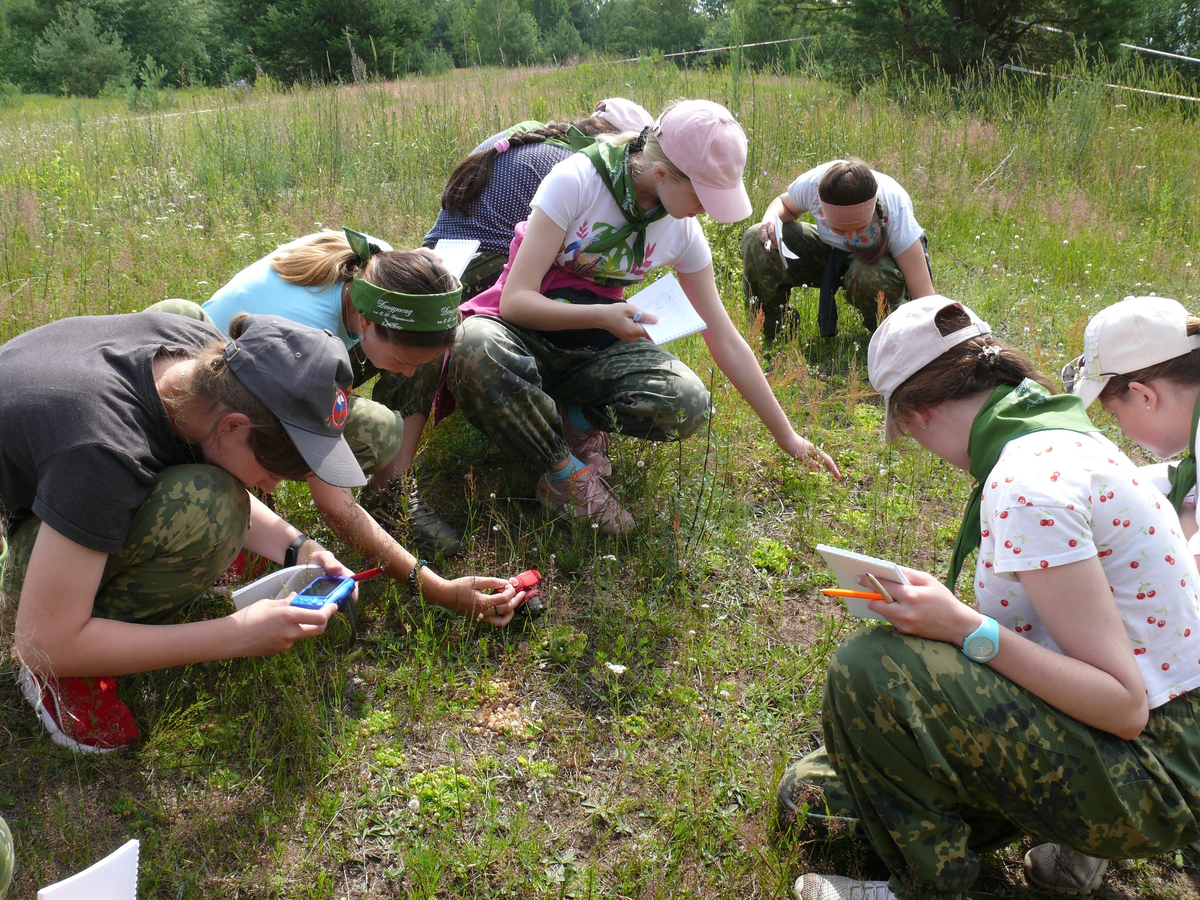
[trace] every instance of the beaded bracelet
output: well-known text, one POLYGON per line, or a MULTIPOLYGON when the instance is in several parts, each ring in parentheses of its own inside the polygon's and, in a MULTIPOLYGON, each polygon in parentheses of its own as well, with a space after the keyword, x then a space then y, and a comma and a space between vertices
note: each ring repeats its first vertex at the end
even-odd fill
POLYGON ((418 559, 407 580, 409 590, 411 595, 415 598, 422 599, 418 579, 418 575, 420 570, 428 565, 427 561, 423 559, 418 559))

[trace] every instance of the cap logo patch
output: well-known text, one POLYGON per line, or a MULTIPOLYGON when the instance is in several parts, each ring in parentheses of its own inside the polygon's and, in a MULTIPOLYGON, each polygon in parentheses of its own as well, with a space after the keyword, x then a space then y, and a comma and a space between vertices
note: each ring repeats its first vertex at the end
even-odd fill
POLYGON ((348 396, 346 390, 337 387, 333 407, 328 421, 334 428, 343 429, 348 418, 349 409, 348 396))

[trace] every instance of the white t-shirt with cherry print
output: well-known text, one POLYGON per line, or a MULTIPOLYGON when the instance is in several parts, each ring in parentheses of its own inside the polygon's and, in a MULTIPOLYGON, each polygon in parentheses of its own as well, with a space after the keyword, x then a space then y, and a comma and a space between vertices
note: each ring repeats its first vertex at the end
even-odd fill
POLYGON ((1115 445, 1099 434, 1056 430, 1028 434, 1007 444, 984 484, 981 509, 981 539, 974 590, 980 610, 996 619, 1002 627, 1061 653, 1016 577, 1016 573, 1059 566, 1099 556, 1143 677, 1152 709, 1200 684, 1200 576, 1171 506, 1163 495, 1115 445))

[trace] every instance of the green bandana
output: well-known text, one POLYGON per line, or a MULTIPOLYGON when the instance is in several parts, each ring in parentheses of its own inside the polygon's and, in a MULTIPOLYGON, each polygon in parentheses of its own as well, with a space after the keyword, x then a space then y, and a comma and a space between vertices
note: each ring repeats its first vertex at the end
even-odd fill
POLYGON ((410 295, 389 291, 356 277, 351 288, 351 301, 360 315, 372 322, 393 329, 418 332, 432 332, 449 330, 460 322, 459 306, 462 292, 461 285, 452 291, 440 294, 410 295))
POLYGON ((975 418, 970 430, 968 446, 969 471, 977 483, 969 498, 954 548, 945 585, 953 591, 966 558, 979 545, 981 538, 980 514, 984 482, 1008 443, 1026 434, 1048 430, 1063 430, 1087 433, 1099 431, 1088 418, 1079 397, 1071 394, 1052 395, 1037 382, 1027 379, 1015 386, 1003 385, 996 388, 975 418))
POLYGON ((666 211, 661 205, 649 214, 638 204, 630 165, 628 159, 630 153, 641 150, 641 143, 636 141, 622 145, 594 142, 580 151, 589 157, 608 190, 629 223, 622 228, 596 239, 581 249, 580 253, 602 253, 626 241, 630 235, 636 235, 632 249, 635 263, 639 267, 644 263, 645 249, 645 231, 649 224, 666 216, 666 211))
MULTIPOLYGON (((355 276, 351 288, 351 302, 360 315, 372 322, 393 329, 420 332, 433 332, 449 330, 460 322, 459 307, 462 291, 461 284, 452 291, 438 294, 409 295, 387 290, 355 276)), ((368 237, 345 226, 343 229, 351 248, 365 264, 370 261, 371 255, 368 237)))
POLYGON ((548 138, 545 143, 556 146, 576 152, 584 150, 596 142, 596 138, 587 136, 572 124, 567 130, 564 136, 560 138, 548 138))
POLYGON ((1171 487, 1167 497, 1178 514, 1181 509, 1185 498, 1197 482, 1197 464, 1193 450, 1195 443, 1198 425, 1200 425, 1200 396, 1194 406, 1191 424, 1191 441, 1185 457, 1177 464, 1168 468, 1168 475, 1171 487))

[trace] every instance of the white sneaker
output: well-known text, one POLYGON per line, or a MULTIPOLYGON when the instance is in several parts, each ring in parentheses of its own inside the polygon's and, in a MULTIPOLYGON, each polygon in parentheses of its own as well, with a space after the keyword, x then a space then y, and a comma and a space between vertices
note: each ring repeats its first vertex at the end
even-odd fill
POLYGON ((866 881, 837 875, 819 875, 810 873, 802 876, 796 881, 794 888, 796 900, 897 900, 886 881, 866 881))
POLYGON ((1026 853, 1023 861, 1026 880, 1032 886, 1059 893, 1073 895, 1086 894, 1100 885, 1108 865, 1108 860, 1092 857, 1070 847, 1053 843, 1042 843, 1026 853))

